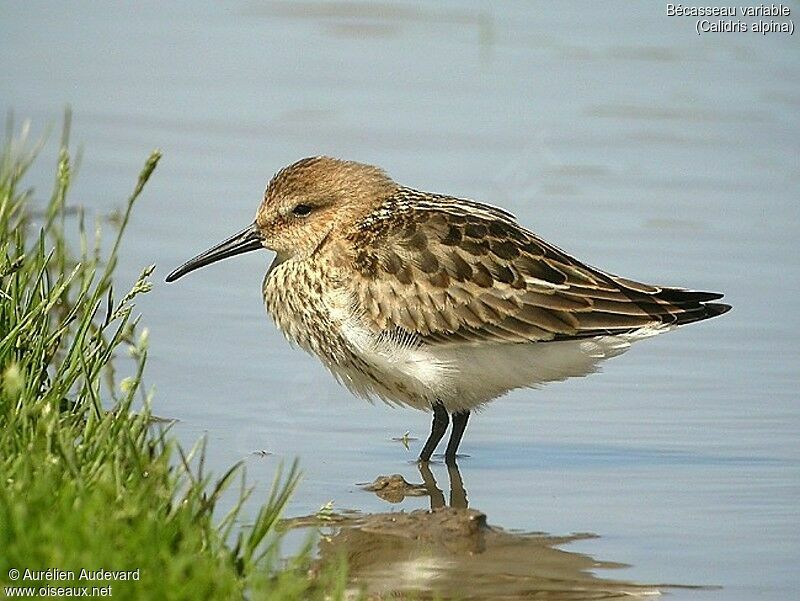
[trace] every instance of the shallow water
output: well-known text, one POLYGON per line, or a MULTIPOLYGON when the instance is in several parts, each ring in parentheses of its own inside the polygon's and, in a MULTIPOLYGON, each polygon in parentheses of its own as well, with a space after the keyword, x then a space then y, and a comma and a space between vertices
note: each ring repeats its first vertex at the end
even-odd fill
MULTIPOLYGON (((306 476, 288 514, 305 516, 332 499, 336 508, 370 513, 429 507, 430 498, 412 497, 393 505, 355 486, 382 474, 401 473, 409 481, 420 480, 414 460, 420 441, 407 450, 392 437, 427 436, 428 415, 367 405, 337 386, 314 359, 288 347, 264 315, 259 292, 268 253, 255 253, 209 268, 167 287, 160 280, 173 266, 249 223, 269 175, 298 157, 323 153, 379 164, 399 181, 418 188, 472 197, 504 206, 547 239, 598 266, 640 280, 725 292, 735 310, 723 317, 645 342, 605 365, 604 374, 507 395, 472 420, 462 447, 461 473, 472 506, 505 530, 595 534, 562 547, 594 559, 598 577, 630 582, 720 586, 711 590, 669 589, 673 599, 786 599, 797 593, 800 552, 800 423, 798 347, 800 263, 795 239, 800 229, 800 58, 795 36, 748 34, 695 35, 693 19, 668 17, 662 3, 521 3, 351 4, 346 2, 194 3, 191 10, 161 3, 99 8, 88 3, 30 3, 0 6, 0 106, 32 119, 37 129, 58 122, 65 102, 74 107, 74 139, 86 148, 73 200, 106 214, 125 198, 148 151, 158 145, 166 155, 134 216, 119 277, 132 280, 144 264, 158 263, 156 288, 140 305, 153 335, 148 380, 157 389, 157 413, 180 420, 176 432, 188 443, 206 432, 210 442, 208 462, 218 473, 243 456, 259 496, 267 489, 279 461, 299 456, 306 476), (630 565, 607 573, 608 562, 630 565)), ((42 196, 51 180, 52 144, 32 175, 42 196)), ((433 465, 434 476, 447 482, 445 466, 433 465)))

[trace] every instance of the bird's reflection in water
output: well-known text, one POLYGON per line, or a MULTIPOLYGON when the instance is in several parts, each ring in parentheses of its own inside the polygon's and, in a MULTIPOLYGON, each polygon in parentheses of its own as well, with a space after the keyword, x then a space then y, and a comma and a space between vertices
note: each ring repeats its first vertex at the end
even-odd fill
MULTIPOLYGON (((468 504, 467 495, 464 486, 460 471, 456 464, 447 465, 448 474, 450 482, 450 494, 449 507, 460 509, 468 509, 468 504)), ((420 463, 418 466, 425 486, 430 496, 431 502, 431 510, 437 509, 446 506, 443 492, 438 487, 434 477, 427 463, 420 463)))
MULTIPOLYGON (((319 546, 319 565, 346 557, 352 592, 363 591, 370 598, 381 598, 450 599, 536 599, 557 600, 628 599, 658 594, 665 586, 645 585, 598 577, 594 570, 626 567, 622 564, 598 560, 584 554, 558 548, 573 541, 595 537, 590 534, 554 536, 537 533, 519 533, 488 525, 484 513, 468 507, 467 495, 459 469, 455 466, 447 467, 450 486, 448 504, 430 468, 423 464, 419 466, 422 484, 409 483, 401 475, 381 476, 364 488, 393 503, 397 503, 409 496, 429 496, 431 509, 368 514, 337 515, 327 520, 319 546)), ((309 518, 299 518, 295 525, 309 525, 309 518)))

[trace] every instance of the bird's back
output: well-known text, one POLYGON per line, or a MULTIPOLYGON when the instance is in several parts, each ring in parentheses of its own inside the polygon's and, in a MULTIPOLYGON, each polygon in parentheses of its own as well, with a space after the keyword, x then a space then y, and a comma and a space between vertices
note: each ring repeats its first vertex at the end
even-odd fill
POLYGON ((513 216, 503 210, 476 202, 403 189, 369 217, 352 236, 359 301, 378 330, 400 328, 417 335, 428 344, 515 342, 540 342, 629 333, 642 328, 682 325, 718 315, 731 308, 727 305, 709 302, 721 298, 721 294, 642 284, 586 265, 517 224, 513 216))

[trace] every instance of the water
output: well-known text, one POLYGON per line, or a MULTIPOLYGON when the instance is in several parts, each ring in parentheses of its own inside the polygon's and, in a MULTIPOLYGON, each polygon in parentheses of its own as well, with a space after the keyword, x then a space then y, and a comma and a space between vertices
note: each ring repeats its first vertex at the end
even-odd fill
MULTIPOLYGON (((671 589, 674 599, 786 599, 797 593, 800 552, 800 424, 798 346, 800 264, 795 239, 800 229, 800 57, 795 37, 779 34, 695 35, 693 19, 668 17, 663 3, 462 4, 224 3, 97 5, 30 2, 0 6, 0 107, 32 119, 38 131, 57 122, 66 102, 74 107, 74 139, 86 149, 73 199, 103 215, 121 204, 150 148, 160 146, 165 155, 133 218, 119 278, 133 280, 143 264, 158 263, 156 288, 140 305, 153 336, 148 381, 156 387, 158 413, 181 420, 175 432, 187 443, 206 433, 210 443, 208 462, 218 472, 242 457, 262 497, 280 460, 300 456, 305 478, 288 514, 309 514, 324 504, 370 512, 428 507, 427 497, 391 505, 354 485, 395 471, 419 482, 413 460, 419 441, 407 452, 392 436, 427 436, 428 415, 364 404, 337 386, 314 359, 288 347, 264 315, 259 292, 268 253, 255 253, 209 268, 167 287, 161 280, 172 267, 250 222, 266 181, 276 169, 303 156, 323 153, 383 165, 396 180, 418 188, 472 197, 502 205, 547 239, 600 267, 640 280, 725 292, 735 309, 724 317, 645 342, 605 366, 604 374, 508 395, 470 422, 460 468, 471 506, 487 513, 488 521, 509 530, 598 534, 568 543, 563 549, 631 567, 597 574, 633 582, 721 586, 714 590, 671 589)), ((52 144, 31 176, 44 196, 53 163, 52 144)), ((434 475, 446 482, 444 466, 434 466, 434 475)))

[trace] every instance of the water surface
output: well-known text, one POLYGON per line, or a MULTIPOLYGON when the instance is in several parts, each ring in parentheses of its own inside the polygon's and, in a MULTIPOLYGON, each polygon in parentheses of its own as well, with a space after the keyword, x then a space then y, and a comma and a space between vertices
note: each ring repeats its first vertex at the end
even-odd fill
MULTIPOLYGON (((326 503, 367 513, 430 507, 426 496, 391 504, 355 486, 383 474, 401 473, 409 482, 420 479, 413 461, 420 441, 407 450, 392 437, 427 435, 428 415, 367 405, 337 386, 314 359, 288 347, 263 313, 259 284, 271 256, 258 252, 208 268, 168 287, 160 281, 172 267, 250 222, 266 182, 276 169, 303 156, 322 153, 379 164, 407 186, 487 200, 515 212, 522 223, 591 264, 640 280, 725 292, 734 312, 641 344, 605 365, 604 373, 505 397, 471 420, 459 463, 471 505, 506 530, 547 532, 556 538, 590 532, 562 548, 599 562, 581 567, 611 580, 723 587, 710 590, 670 589, 674 599, 787 599, 800 587, 796 568, 800 555, 800 427, 798 349, 800 269, 796 239, 800 229, 800 61, 796 36, 747 34, 695 35, 692 20, 666 17, 663 3, 437 3, 259 2, 107 5, 28 2, 0 6, 0 106, 32 119, 37 129, 57 123, 66 102, 74 107, 74 139, 86 149, 73 199, 103 215, 121 204, 150 148, 161 147, 165 157, 137 209, 124 248, 120 279, 133 280, 144 264, 158 264, 156 288, 140 305, 152 335, 148 382, 156 387, 157 413, 180 420, 176 432, 187 443, 206 433, 211 441, 208 462, 218 473, 242 457, 262 496, 280 460, 299 456, 306 476, 288 514, 309 515, 326 503), (629 565, 608 573, 606 562, 629 565)), ((31 175, 43 196, 51 178, 53 145, 31 175)), ((434 476, 447 481, 445 467, 433 465, 434 476)))

